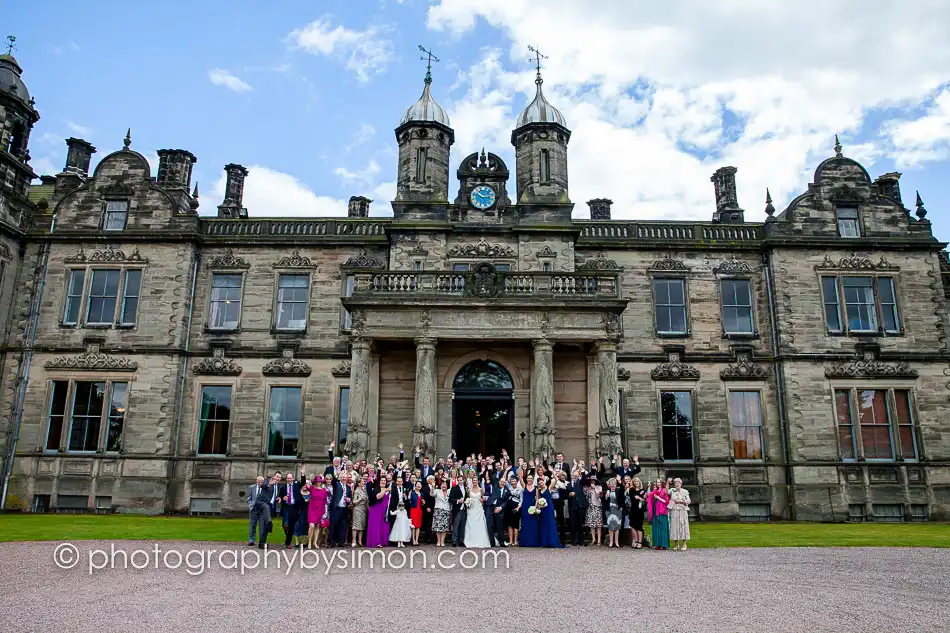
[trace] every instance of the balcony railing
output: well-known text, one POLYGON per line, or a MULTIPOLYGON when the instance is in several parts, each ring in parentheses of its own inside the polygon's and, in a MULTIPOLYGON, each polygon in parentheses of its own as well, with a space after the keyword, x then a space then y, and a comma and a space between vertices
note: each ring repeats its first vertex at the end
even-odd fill
POLYGON ((410 298, 432 296, 468 298, 552 298, 575 299, 620 299, 620 277, 618 272, 603 272, 577 273, 481 271, 453 272, 447 271, 417 272, 411 271, 356 274, 353 296, 385 296, 410 298))
POLYGON ((202 220, 202 233, 207 236, 248 237, 343 237, 348 236, 361 237, 384 236, 389 221, 374 219, 288 219, 284 218, 262 219, 227 219, 210 218, 202 220))

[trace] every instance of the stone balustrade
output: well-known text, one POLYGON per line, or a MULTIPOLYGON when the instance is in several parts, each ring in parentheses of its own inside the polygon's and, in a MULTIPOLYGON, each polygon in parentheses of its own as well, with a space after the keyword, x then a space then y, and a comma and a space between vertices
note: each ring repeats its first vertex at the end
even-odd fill
POLYGON ((602 271, 582 273, 544 272, 511 272, 497 271, 485 274, 476 272, 428 271, 421 272, 415 271, 357 274, 353 295, 390 296, 398 297, 433 296, 487 298, 493 297, 508 298, 533 297, 539 298, 620 299, 620 273, 615 271, 602 271))

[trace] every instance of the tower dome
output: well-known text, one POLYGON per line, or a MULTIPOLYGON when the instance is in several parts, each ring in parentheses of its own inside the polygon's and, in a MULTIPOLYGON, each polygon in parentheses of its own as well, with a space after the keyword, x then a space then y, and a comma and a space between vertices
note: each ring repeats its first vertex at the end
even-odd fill
POLYGON ((450 128, 450 123, 449 118, 443 109, 432 96, 430 88, 432 82, 431 73, 427 72, 423 92, 417 102, 407 109, 400 122, 400 126, 412 122, 431 122, 438 123, 450 128))
POLYGON ((528 124, 535 123, 554 123, 566 128, 566 121, 560 111, 548 102, 543 94, 542 87, 543 81, 539 72, 535 80, 536 86, 536 94, 533 100, 522 112, 518 118, 517 123, 517 127, 521 127, 528 124))
POLYGON ((18 98, 24 102, 30 102, 30 95, 25 84, 21 79, 22 69, 11 54, 4 54, 0 56, 0 92, 7 92, 18 98))

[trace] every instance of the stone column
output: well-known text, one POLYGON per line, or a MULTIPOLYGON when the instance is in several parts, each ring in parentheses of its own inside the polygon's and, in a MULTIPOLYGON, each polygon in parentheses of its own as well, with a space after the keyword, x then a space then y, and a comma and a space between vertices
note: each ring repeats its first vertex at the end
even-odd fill
POLYGON ((437 413, 436 354, 436 339, 425 337, 415 338, 416 350, 416 359, 414 421, 411 451, 414 451, 417 446, 421 446, 423 454, 434 456, 437 413))
POLYGON ((532 389, 533 423, 533 439, 532 454, 546 453, 553 453, 555 449, 554 386, 553 375, 553 344, 545 339, 533 340, 534 359, 531 385, 532 389))
POLYGON ((349 405, 348 433, 346 450, 351 459, 366 459, 369 446, 369 417, 370 409, 369 404, 370 388, 371 354, 372 343, 370 339, 359 337, 352 339, 352 348, 349 405))
POLYGON ((618 411, 617 347, 616 343, 609 341, 602 341, 597 343, 597 353, 599 369, 600 397, 600 419, 598 451, 607 454, 622 452, 621 441, 621 432, 618 411))

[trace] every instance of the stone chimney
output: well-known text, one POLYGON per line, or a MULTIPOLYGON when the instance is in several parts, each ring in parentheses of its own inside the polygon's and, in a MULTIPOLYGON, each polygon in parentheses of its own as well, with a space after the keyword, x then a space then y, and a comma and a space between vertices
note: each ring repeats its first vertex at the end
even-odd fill
POLYGON ((179 149, 163 149, 157 151, 159 158, 159 164, 157 178, 157 184, 162 187, 170 189, 183 189, 190 193, 191 180, 193 165, 196 161, 195 156, 188 151, 179 149))
POLYGON ((243 206, 243 200, 244 182, 248 172, 246 168, 240 165, 231 163, 225 166, 225 170, 227 175, 225 197, 224 201, 218 208, 218 218, 243 218, 247 217, 247 211, 243 206))
POLYGON ((612 200, 606 199, 592 199, 587 202, 590 212, 590 218, 593 220, 611 220, 611 210, 612 200))
POLYGON ((65 140, 68 148, 66 162, 63 172, 66 173, 79 175, 84 179, 88 177, 88 173, 91 157, 97 151, 95 147, 86 141, 81 139, 71 137, 65 140))
POLYGON ((879 194, 895 200, 903 205, 899 184, 899 180, 902 174, 898 172, 889 172, 877 178, 873 184, 877 186, 879 194))
POLYGON ((727 166, 716 170, 711 178, 715 188, 716 206, 716 211, 713 216, 713 222, 722 223, 744 223, 744 211, 738 206, 735 178, 737 167, 727 166))
POLYGON ((349 199, 348 210, 348 217, 353 218, 365 218, 369 217, 369 206, 373 201, 367 198, 360 196, 354 196, 349 199))

